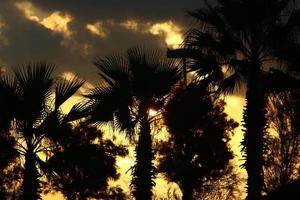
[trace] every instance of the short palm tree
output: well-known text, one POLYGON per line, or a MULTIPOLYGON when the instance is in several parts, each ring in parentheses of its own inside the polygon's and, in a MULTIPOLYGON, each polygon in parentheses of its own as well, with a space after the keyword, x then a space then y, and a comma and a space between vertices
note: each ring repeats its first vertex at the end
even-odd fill
POLYGON ((246 105, 244 113, 244 131, 245 135, 243 145, 244 156, 246 161, 244 165, 248 174, 248 199, 253 200, 260 200, 263 183, 262 173, 263 159, 263 138, 266 127, 265 111, 266 97, 266 93, 271 90, 283 88, 291 85, 286 76, 277 70, 287 67, 295 69, 299 66, 299 59, 296 55, 300 53, 299 40, 299 9, 292 7, 293 0, 216 0, 213 4, 209 4, 206 0, 206 7, 188 13, 199 22, 199 27, 192 29, 187 33, 185 41, 185 47, 182 56, 193 60, 189 70, 196 71, 201 79, 205 78, 213 83, 222 83, 220 88, 226 93, 230 92, 238 85, 242 82, 246 83, 246 105), (223 72, 227 69, 227 73, 223 72))
POLYGON ((154 167, 152 161, 154 156, 152 150, 151 121, 151 116, 149 116, 149 110, 152 109, 159 111, 162 107, 167 97, 175 83, 179 80, 178 71, 175 61, 171 59, 167 60, 158 51, 152 50, 147 50, 144 48, 132 48, 127 50, 127 55, 116 55, 105 57, 94 62, 103 81, 101 85, 91 91, 87 96, 90 100, 91 112, 88 118, 90 122, 113 122, 113 126, 126 133, 131 139, 135 138, 134 132, 137 130, 138 140, 135 152, 136 154, 136 163, 133 169, 133 177, 132 184, 134 197, 138 200, 150 200, 152 195, 152 187, 154 183, 154 167))
POLYGON ((8 92, 7 95, 0 97, 11 106, 7 111, 9 118, 13 124, 9 129, 13 130, 16 143, 16 148, 21 156, 25 159, 21 199, 32 200, 40 199, 40 187, 39 178, 45 166, 45 159, 40 158, 41 153, 47 157, 51 155, 49 151, 60 134, 63 134, 63 129, 64 125, 71 121, 76 119, 76 115, 78 106, 74 106, 70 113, 66 115, 61 112, 61 105, 65 102, 83 85, 84 81, 76 77, 69 81, 62 79, 55 79, 52 77, 55 66, 41 62, 30 64, 15 69, 13 78, 6 74, 3 84, 8 92), (7 102, 12 99, 14 101, 7 102))

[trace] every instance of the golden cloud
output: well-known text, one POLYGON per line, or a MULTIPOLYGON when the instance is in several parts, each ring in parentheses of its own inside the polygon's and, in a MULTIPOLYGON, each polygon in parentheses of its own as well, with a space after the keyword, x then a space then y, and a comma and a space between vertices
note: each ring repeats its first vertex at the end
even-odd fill
POLYGON ((102 38, 106 38, 107 36, 107 34, 105 32, 103 26, 104 28, 104 25, 102 21, 97 21, 96 23, 92 24, 88 24, 86 25, 86 29, 90 31, 90 33, 91 33, 98 36, 102 38))
POLYGON ((165 43, 170 47, 175 48, 179 46, 183 41, 183 35, 182 35, 180 27, 171 21, 166 21, 168 22, 156 23, 154 24, 150 27, 149 32, 154 35, 159 35, 164 37, 165 39, 165 43))
POLYGON ((15 3, 15 6, 24 13, 25 17, 30 20, 33 21, 39 22, 40 21, 39 17, 35 14, 39 12, 40 12, 32 3, 27 1, 25 1, 21 2, 15 3))
POLYGON ((129 30, 137 31, 139 30, 139 26, 140 26, 138 22, 135 20, 126 20, 128 21, 121 22, 120 25, 125 28, 129 30))
POLYGON ((62 34, 66 38, 70 37, 72 33, 68 26, 68 25, 72 20, 72 16, 66 13, 63 13, 59 11, 54 11, 54 12, 49 14, 49 13, 44 12, 38 8, 34 6, 31 2, 25 1, 16 3, 15 2, 15 6, 21 11, 22 11, 27 19, 38 23, 44 27, 54 32, 54 33, 58 33, 62 34))
POLYGON ((176 24, 172 21, 166 21, 157 23, 149 22, 144 22, 137 20, 131 19, 121 22, 119 25, 125 28, 125 29, 137 32, 140 32, 144 34, 149 34, 149 33, 153 35, 163 37, 165 42, 168 47, 175 48, 179 46, 183 41, 183 36, 181 28, 176 24))
POLYGON ((68 25, 72 20, 72 16, 68 14, 64 14, 58 11, 57 11, 53 13, 48 17, 47 17, 40 21, 40 25, 41 24, 45 27, 53 31, 54 32, 62 33, 64 36, 69 37, 71 36, 72 32, 69 30, 68 25))

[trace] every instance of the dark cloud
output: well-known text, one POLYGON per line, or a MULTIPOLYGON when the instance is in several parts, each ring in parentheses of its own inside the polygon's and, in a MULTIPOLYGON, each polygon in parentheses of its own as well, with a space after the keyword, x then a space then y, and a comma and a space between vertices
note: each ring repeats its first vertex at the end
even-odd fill
POLYGON ((187 10, 192 10, 200 7, 204 2, 200 0, 83 0, 75 0, 71 1, 65 0, 31 0, 38 6, 48 10, 60 10, 67 11, 73 14, 82 20, 88 21, 92 21, 96 19, 103 19, 109 18, 120 19, 136 17, 140 19, 151 20, 174 19, 182 18, 187 10))
POLYGON ((68 25, 73 34, 68 40, 61 33, 55 33, 35 21, 31 21, 25 17, 23 12, 16 8, 15 3, 24 1, 16 1, 4 0, 0 2, 0 19, 4 21, 5 25, 0 31, 1 35, 7 39, 8 44, 0 44, 0 65, 5 64, 11 66, 30 61, 45 60, 61 66, 57 72, 68 71, 72 71, 89 80, 96 80, 96 68, 92 66, 91 61, 96 57, 105 55, 114 52, 124 51, 126 48, 138 45, 150 45, 156 47, 162 47, 164 44, 164 38, 152 35, 142 30, 136 31, 128 30, 118 24, 129 19, 134 19, 142 23, 150 22, 155 23, 171 20, 180 25, 187 24, 184 20, 186 10, 192 10, 200 7, 202 1, 192 0, 179 0, 175 1, 167 0, 154 0, 150 1, 142 0, 74 0, 33 0, 29 1, 37 8, 46 13, 52 13, 55 11, 59 11, 63 13, 68 13, 73 17, 73 21, 68 25), (85 27, 87 23, 93 23, 100 20, 105 22, 104 29, 107 33, 107 38, 102 38, 90 33, 85 27), (108 20, 113 20, 116 25, 109 25, 108 20))

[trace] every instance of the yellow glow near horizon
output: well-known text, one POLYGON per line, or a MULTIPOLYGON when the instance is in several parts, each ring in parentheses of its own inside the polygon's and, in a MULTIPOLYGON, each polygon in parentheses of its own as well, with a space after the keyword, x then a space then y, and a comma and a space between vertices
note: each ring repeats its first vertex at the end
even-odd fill
POLYGON ((90 31, 90 33, 91 33, 98 36, 102 38, 106 38, 107 36, 107 35, 104 30, 104 25, 102 21, 97 21, 96 23, 92 24, 88 24, 86 25, 86 29, 90 31))
POLYGON ((23 12, 26 18, 32 21, 36 22, 55 33, 60 33, 64 35, 64 37, 70 37, 72 33, 68 26, 69 23, 73 20, 72 16, 66 13, 63 13, 59 11, 53 11, 55 12, 49 14, 45 12, 34 6, 31 2, 27 1, 23 1, 21 2, 15 3, 15 5, 19 10, 23 12))
MULTIPOLYGON (((124 158, 117 158, 118 171, 120 174, 120 178, 115 182, 110 182, 110 185, 117 185, 121 186, 124 192, 130 193, 130 187, 131 175, 129 169, 133 166, 134 162, 134 146, 129 146, 129 155, 124 158)), ((232 118, 238 122, 241 122, 244 103, 244 97, 232 95, 225 98, 227 104, 225 108, 225 112, 232 118)), ((167 193, 170 188, 178 195, 180 196, 181 193, 178 187, 175 183, 168 183, 163 177, 159 176, 155 181, 156 185, 154 188, 154 192, 158 197, 163 198, 167 198, 167 193)), ((233 163, 238 166, 242 163, 241 158, 241 151, 240 142, 243 137, 241 123, 240 126, 236 129, 235 134, 232 139, 230 144, 236 157, 234 158, 233 163)), ((105 135, 105 138, 110 138, 114 136, 112 128, 106 127, 104 131, 105 135)), ((165 129, 163 129, 162 133, 156 134, 155 138, 161 139, 167 135, 165 129)), ((65 106, 70 107, 75 103, 80 100, 74 97, 71 102, 70 100, 65 106)), ((244 169, 237 168, 237 170, 243 177, 247 176, 244 169)), ((64 76, 69 79, 74 75, 72 72, 65 72, 64 76)), ((149 108, 149 115, 156 115, 157 111, 149 108)), ((123 139, 120 139, 119 143, 129 145, 128 141, 123 141, 123 139)), ((121 135, 117 135, 118 137, 123 138, 121 135)), ((241 187, 245 187, 242 184, 241 187)), ((241 197, 242 200, 244 197, 241 197)), ((46 199, 50 200, 51 198, 46 199)))

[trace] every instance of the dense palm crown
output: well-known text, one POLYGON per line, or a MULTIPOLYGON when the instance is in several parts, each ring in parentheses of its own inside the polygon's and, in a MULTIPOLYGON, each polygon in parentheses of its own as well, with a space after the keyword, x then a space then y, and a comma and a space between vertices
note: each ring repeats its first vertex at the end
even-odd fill
POLYGON ((189 13, 193 17, 199 22, 199 26, 189 31, 186 37, 185 44, 186 48, 184 57, 192 58, 191 70, 196 71, 199 76, 206 78, 214 83, 221 83, 221 89, 226 92, 231 91, 238 85, 243 82, 247 82, 246 105, 244 115, 245 137, 243 142, 244 150, 244 155, 246 160, 245 167, 248 173, 248 199, 261 199, 262 179, 262 170, 263 160, 262 156, 263 146, 263 134, 266 128, 265 111, 265 94, 272 89, 281 89, 287 86, 283 80, 287 80, 285 75, 280 73, 278 69, 297 69, 299 62, 296 55, 300 53, 299 40, 299 10, 293 6, 294 1, 290 0, 217 0, 211 4, 206 3, 206 7, 189 13), (273 81, 277 79, 281 79, 281 81, 273 81))
POLYGON ((84 82, 76 77, 69 81, 62 79, 54 79, 52 76, 55 66, 41 62, 39 63, 29 64, 15 69, 14 76, 2 75, 0 88, 2 105, 6 105, 7 112, 6 123, 13 122, 10 128, 16 142, 16 148, 21 156, 22 154, 25 159, 23 180, 22 187, 22 199, 30 200, 39 199, 39 190, 40 184, 38 179, 45 166, 44 159, 39 158, 39 153, 50 156, 49 152, 59 137, 59 135, 63 135, 64 131, 64 124, 76 119, 74 113, 76 113, 76 106, 72 109, 70 113, 66 115, 62 113, 61 108, 62 104, 68 100, 82 86, 84 82))
POLYGON ((158 112, 162 108, 169 93, 176 82, 179 80, 178 69, 174 60, 170 59, 165 59, 160 52, 143 48, 130 48, 125 55, 115 55, 106 57, 93 62, 99 70, 99 73, 103 80, 100 86, 91 91, 87 96, 90 100, 91 112, 88 120, 92 122, 113 122, 113 126, 126 133, 132 139, 134 139, 134 132, 137 131, 139 137, 136 149, 136 164, 133 170, 133 178, 132 183, 133 189, 133 193, 136 199, 141 199, 145 200, 151 198, 151 188, 153 184, 153 180, 154 170, 152 162, 153 158, 151 132, 150 128, 151 118, 149 114, 150 107, 158 112))

